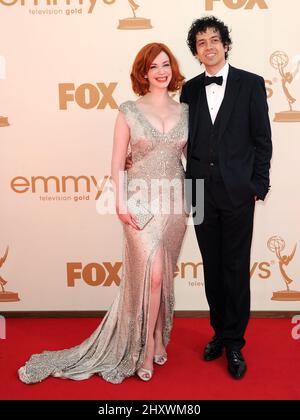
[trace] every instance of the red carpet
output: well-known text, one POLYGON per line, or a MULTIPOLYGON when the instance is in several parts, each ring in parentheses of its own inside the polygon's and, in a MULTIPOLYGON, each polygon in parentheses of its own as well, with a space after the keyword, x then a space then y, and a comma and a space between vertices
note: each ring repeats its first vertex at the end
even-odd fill
POLYGON ((7 338, 0 341, 0 363, 1 371, 0 396, 1 400, 52 399, 117 400, 138 399, 194 400, 215 399, 300 399, 300 341, 292 338, 291 331, 294 326, 289 319, 252 319, 247 330, 247 344, 243 352, 248 364, 248 371, 244 379, 240 381, 232 380, 226 370, 226 357, 208 363, 201 360, 202 349, 212 334, 208 319, 191 319, 175 318, 171 342, 168 348, 169 359, 166 365, 156 367, 153 379, 148 383, 144 383, 135 376, 118 385, 109 384, 97 376, 81 382, 50 378, 41 383, 33 385, 22 384, 17 377, 17 370, 31 354, 45 350, 57 350, 78 344, 90 334, 98 324, 98 319, 7 319, 7 338))

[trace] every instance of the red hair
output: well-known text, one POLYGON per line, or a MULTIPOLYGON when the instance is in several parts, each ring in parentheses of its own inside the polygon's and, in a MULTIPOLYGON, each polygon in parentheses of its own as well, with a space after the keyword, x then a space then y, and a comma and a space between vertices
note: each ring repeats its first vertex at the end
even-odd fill
POLYGON ((151 43, 146 45, 140 50, 135 59, 130 76, 133 90, 137 95, 142 96, 149 92, 149 84, 148 80, 143 76, 147 75, 151 65, 155 59, 161 52, 165 52, 169 58, 172 71, 172 78, 168 86, 168 91, 173 92, 181 89, 184 78, 184 76, 180 73, 179 66, 176 59, 170 50, 167 46, 161 43, 151 43))

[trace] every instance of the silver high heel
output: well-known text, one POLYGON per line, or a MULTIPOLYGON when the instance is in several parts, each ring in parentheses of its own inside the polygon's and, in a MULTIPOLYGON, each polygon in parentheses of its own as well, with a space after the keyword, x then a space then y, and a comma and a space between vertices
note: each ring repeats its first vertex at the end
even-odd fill
POLYGON ((144 381, 150 381, 153 375, 153 370, 143 368, 139 368, 136 373, 139 378, 144 381))
POLYGON ((167 354, 163 354, 165 355, 154 355, 153 361, 155 361, 153 362, 159 365, 164 365, 167 361, 167 354))

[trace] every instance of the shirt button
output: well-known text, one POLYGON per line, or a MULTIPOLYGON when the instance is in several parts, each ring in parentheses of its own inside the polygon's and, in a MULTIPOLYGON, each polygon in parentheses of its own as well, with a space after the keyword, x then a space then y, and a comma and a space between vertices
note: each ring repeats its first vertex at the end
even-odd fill
POLYGON ((212 163, 211 161, 210 166, 213 167, 214 165, 213 161, 212 163))

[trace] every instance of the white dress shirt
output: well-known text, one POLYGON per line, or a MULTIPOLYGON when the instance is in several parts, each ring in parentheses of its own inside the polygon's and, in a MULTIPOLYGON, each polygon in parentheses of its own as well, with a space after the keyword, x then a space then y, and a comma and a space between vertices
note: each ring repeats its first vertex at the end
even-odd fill
MULTIPOLYGON (((221 105, 224 97, 227 80, 229 69, 229 65, 227 62, 222 69, 216 74, 214 76, 223 76, 223 82, 221 86, 215 83, 213 83, 205 87, 208 106, 212 122, 214 124, 217 115, 221 105)), ((206 76, 211 77, 213 76, 206 72, 206 76)))

